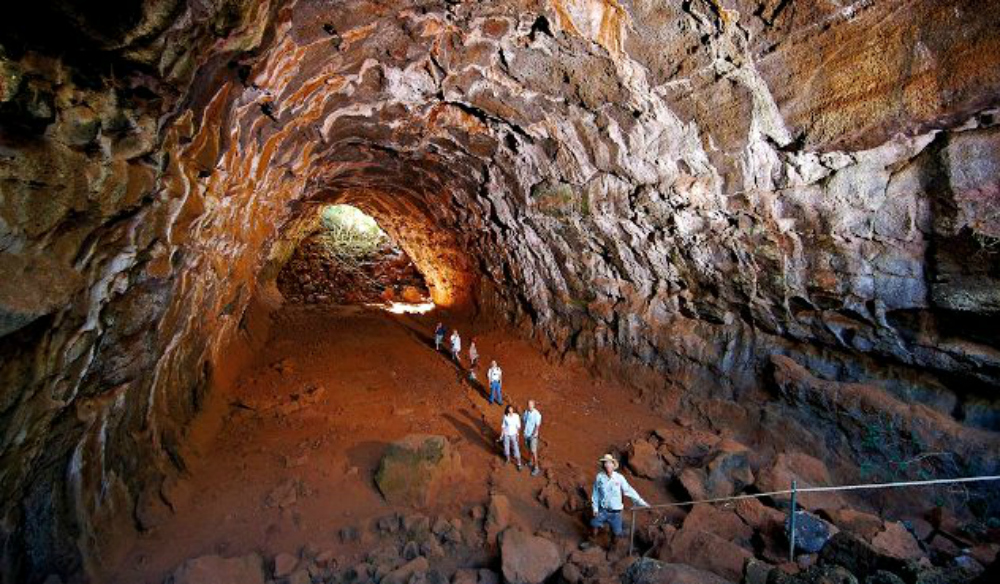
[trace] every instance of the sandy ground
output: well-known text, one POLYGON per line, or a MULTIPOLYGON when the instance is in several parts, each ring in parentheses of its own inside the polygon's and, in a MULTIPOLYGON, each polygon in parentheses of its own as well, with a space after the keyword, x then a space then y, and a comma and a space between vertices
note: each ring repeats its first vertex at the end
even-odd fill
MULTIPOLYGON (((585 533, 582 517, 543 507, 536 496, 547 480, 503 464, 497 439, 502 407, 488 405, 485 393, 470 383, 445 356, 434 351, 431 332, 438 319, 462 331, 466 344, 471 333, 478 337, 481 381, 491 358, 504 369, 504 397, 520 408, 532 397, 543 415, 542 440, 543 468, 570 477, 588 490, 597 468, 595 459, 614 446, 621 447, 664 422, 670 411, 658 415, 624 382, 594 379, 582 366, 549 363, 537 349, 504 331, 480 329, 475 323, 457 322, 443 314, 395 315, 372 309, 288 307, 278 313, 271 338, 216 412, 204 412, 201 425, 218 428, 210 439, 188 445, 189 474, 171 491, 175 513, 161 526, 138 537, 109 581, 159 583, 179 564, 189 557, 215 553, 223 555, 295 553, 305 545, 336 552, 343 566, 364 554, 366 543, 341 544, 337 532, 344 527, 364 528, 372 519, 400 510, 385 503, 372 480, 386 444, 410 433, 434 433, 449 437, 460 453, 466 475, 424 514, 467 518, 472 507, 486 503, 491 489, 508 496, 520 521, 537 528, 571 536, 585 533)), ((637 489, 652 503, 671 500, 663 486, 636 480, 637 489)))

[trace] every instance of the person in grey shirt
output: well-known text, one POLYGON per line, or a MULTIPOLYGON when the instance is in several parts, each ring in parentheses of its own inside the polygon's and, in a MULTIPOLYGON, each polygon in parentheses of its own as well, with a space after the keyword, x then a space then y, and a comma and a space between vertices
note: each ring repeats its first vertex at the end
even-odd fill
POLYGON ((623 531, 622 517, 623 505, 623 496, 629 497, 637 506, 646 507, 650 505, 633 489, 622 475, 616 472, 619 466, 617 460, 610 454, 605 454, 598 462, 602 469, 598 474, 593 485, 592 496, 592 506, 593 516, 591 523, 593 537, 597 537, 602 527, 606 525, 610 528, 612 536, 612 547, 616 544, 623 531))

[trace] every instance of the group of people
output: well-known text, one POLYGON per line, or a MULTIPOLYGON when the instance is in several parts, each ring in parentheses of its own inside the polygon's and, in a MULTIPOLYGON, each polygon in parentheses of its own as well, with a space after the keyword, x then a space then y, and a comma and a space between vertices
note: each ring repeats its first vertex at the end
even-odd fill
MULTIPOLYGON (((613 547, 623 532, 624 497, 628 497, 638 506, 644 507, 649 505, 618 471, 619 464, 612 454, 607 454, 597 461, 601 471, 597 474, 592 490, 592 517, 590 523, 595 538, 606 525, 610 530, 613 547)), ((523 433, 524 442, 531 456, 531 473, 534 477, 540 473, 538 450, 542 416, 536 406, 535 400, 528 400, 526 410, 520 416, 513 404, 508 404, 504 410, 498 442, 502 443, 506 463, 515 462, 519 472, 523 468, 519 445, 520 437, 523 433)), ((486 373, 490 387, 489 404, 502 404, 502 371, 494 359, 486 373)), ((449 338, 449 352, 451 357, 461 369, 462 365, 461 355, 462 343, 458 330, 453 330, 449 338)), ((479 356, 475 337, 472 337, 468 350, 470 362, 469 377, 475 382, 479 356)), ((434 331, 435 349, 441 352, 447 330, 440 321, 434 331)))
POLYGON ((507 464, 511 462, 512 451, 519 472, 522 467, 522 461, 518 441, 523 428, 524 442, 531 456, 531 475, 536 476, 541 473, 538 460, 539 435, 542 419, 541 413, 537 410, 535 400, 529 400, 523 416, 519 416, 514 406, 510 404, 506 406, 502 420, 499 441, 503 443, 504 454, 507 464))
MULTIPOLYGON (((503 404, 502 387, 502 371, 496 361, 492 360, 487 372, 490 391, 488 400, 490 404, 503 404)), ((453 329, 448 340, 449 355, 459 368, 463 368, 462 359, 462 338, 457 329, 453 329)), ((468 376, 471 381, 477 381, 476 371, 479 360, 479 355, 475 336, 470 341, 468 352, 470 363, 468 376)), ((440 352, 444 344, 447 329, 440 321, 435 328, 434 335, 435 349, 440 352)))

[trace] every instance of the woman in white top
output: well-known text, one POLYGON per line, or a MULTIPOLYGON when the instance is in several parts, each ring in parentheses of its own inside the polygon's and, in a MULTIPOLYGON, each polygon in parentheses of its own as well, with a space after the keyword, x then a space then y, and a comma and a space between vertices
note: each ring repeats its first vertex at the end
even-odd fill
POLYGON ((505 410, 502 422, 501 431, 501 440, 503 441, 505 458, 507 463, 511 461, 510 454, 511 449, 513 449, 518 471, 520 471, 522 466, 518 443, 518 438, 521 427, 521 420, 513 405, 508 405, 505 410))

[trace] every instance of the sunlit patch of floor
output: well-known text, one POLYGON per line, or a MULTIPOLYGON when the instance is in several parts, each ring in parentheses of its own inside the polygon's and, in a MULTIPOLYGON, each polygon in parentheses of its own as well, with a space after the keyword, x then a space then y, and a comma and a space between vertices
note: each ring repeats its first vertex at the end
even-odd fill
POLYGON ((413 303, 393 302, 385 304, 369 304, 368 306, 380 309, 395 314, 425 314, 430 312, 436 308, 436 305, 432 302, 413 303))

